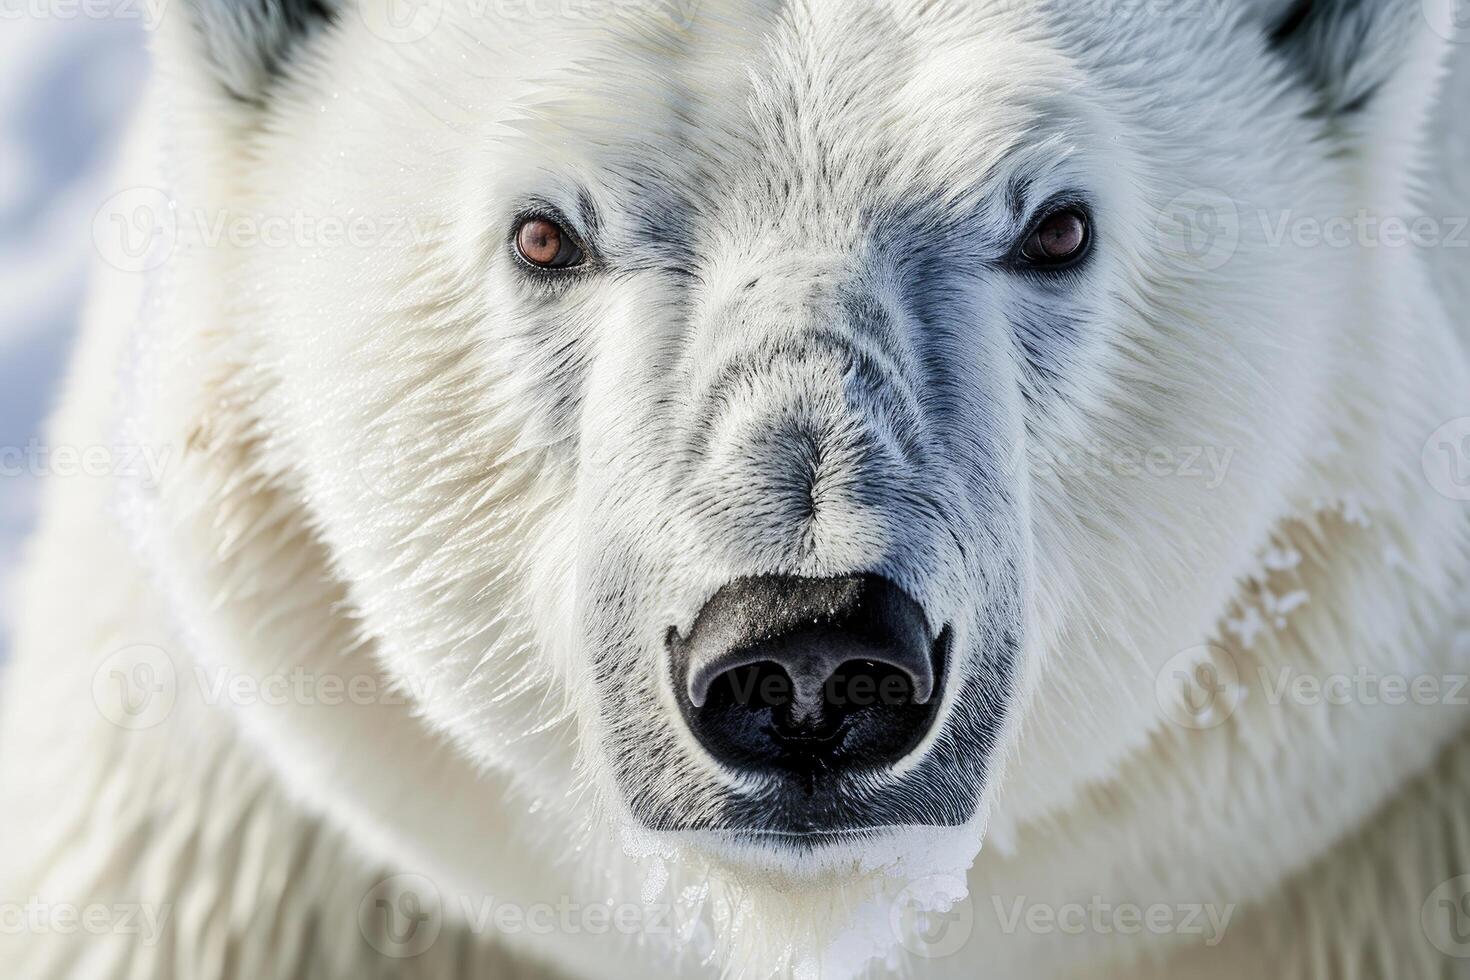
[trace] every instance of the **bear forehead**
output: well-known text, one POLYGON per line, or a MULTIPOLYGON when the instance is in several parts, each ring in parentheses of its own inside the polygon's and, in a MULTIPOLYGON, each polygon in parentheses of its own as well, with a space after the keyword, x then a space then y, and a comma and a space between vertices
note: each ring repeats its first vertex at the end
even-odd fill
POLYGON ((727 208, 763 200, 773 188, 800 204, 802 195, 847 201, 917 193, 944 199, 999 186, 992 178, 1009 157, 1043 146, 1051 160, 1063 159, 1096 135, 1095 109, 1085 102, 1073 63, 1026 26, 1020 4, 905 4, 878 2, 731 3, 703 0, 686 24, 649 10, 542 27, 534 57, 510 101, 518 123, 505 138, 567 164, 576 161, 597 174, 601 186, 610 178, 727 208))

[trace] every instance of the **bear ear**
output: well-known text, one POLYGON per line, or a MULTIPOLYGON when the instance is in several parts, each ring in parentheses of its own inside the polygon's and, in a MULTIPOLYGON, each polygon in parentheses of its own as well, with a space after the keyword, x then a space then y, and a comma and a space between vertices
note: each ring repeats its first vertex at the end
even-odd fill
POLYGON ((263 104, 273 81, 284 71, 303 44, 337 17, 344 0, 184 0, 208 68, 230 97, 253 104, 263 104))
POLYGON ((1355 113, 1371 103, 1375 94, 1404 63, 1420 12, 1420 0, 1247 0, 1259 13, 1259 19, 1271 46, 1303 83, 1316 93, 1319 112, 1326 117, 1355 113))

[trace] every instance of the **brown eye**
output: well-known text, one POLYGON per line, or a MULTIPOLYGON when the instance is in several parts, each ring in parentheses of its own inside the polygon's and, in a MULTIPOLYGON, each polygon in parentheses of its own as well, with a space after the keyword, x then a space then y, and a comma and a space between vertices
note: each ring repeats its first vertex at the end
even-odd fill
POLYGON ((521 258, 532 265, 544 269, 562 269, 580 265, 584 260, 583 253, 569 233, 556 222, 543 218, 533 218, 523 221, 517 230, 515 238, 515 247, 521 258))
POLYGON ((1046 217, 1034 231, 1023 247, 1022 254, 1029 262, 1041 266, 1058 266, 1068 264, 1082 255, 1087 248, 1089 237, 1089 227, 1086 217, 1079 211, 1073 208, 1066 208, 1054 212, 1046 217))

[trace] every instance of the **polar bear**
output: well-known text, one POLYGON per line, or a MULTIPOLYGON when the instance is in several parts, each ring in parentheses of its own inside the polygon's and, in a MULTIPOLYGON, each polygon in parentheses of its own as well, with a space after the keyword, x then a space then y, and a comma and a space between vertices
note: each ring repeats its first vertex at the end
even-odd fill
POLYGON ((51 432, 51 444, 160 461, 52 480, 26 564, 0 722, 0 959, 26 980, 413 977, 1431 977, 1460 975, 1470 955, 1470 712, 1466 712, 1470 382, 1463 112, 1453 95, 1470 21, 1450 0, 1096 0, 501 0, 190 0, 166 11, 155 38, 159 72, 96 234, 103 270, 51 432))

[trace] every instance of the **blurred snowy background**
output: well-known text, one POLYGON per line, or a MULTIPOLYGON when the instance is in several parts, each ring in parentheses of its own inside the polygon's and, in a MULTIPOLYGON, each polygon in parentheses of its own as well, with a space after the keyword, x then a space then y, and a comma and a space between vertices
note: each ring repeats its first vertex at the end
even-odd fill
POLYGON ((91 225, 105 197, 105 179, 120 135, 148 72, 146 0, 68 2, 64 0, 0 0, 0 451, 0 648, 0 660, 8 649, 8 603, 19 546, 34 518, 37 480, 26 460, 52 403, 80 311, 89 269, 95 259, 91 225))

